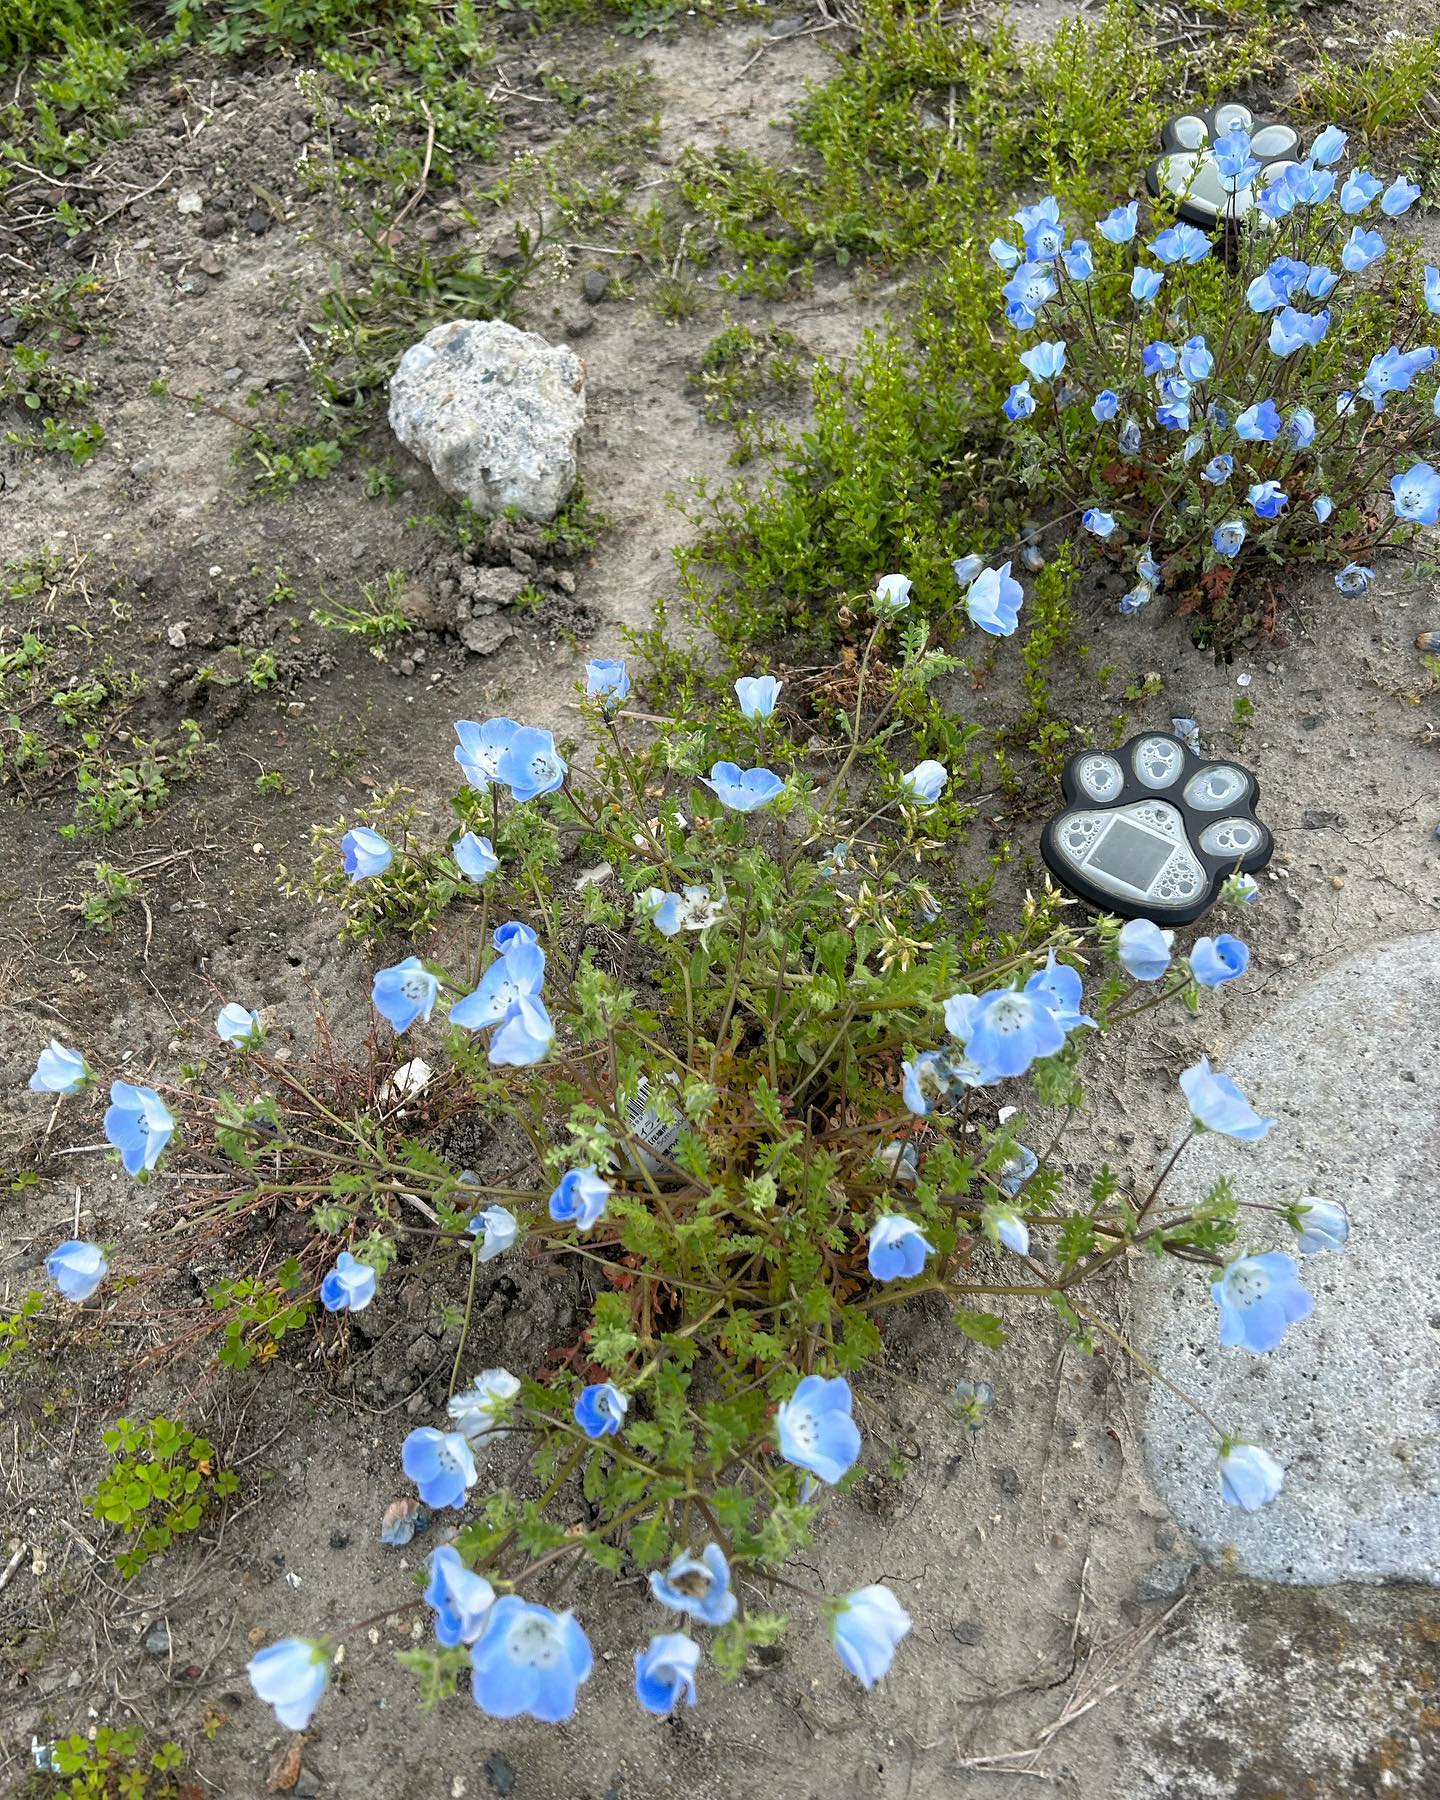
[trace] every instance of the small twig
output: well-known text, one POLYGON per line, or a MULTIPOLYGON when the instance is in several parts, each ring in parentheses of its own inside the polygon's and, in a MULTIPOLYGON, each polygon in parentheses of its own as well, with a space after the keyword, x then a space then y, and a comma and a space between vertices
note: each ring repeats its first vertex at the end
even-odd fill
POLYGON ((155 192, 166 184, 176 172, 173 165, 160 179, 138 193, 129 197, 97 219, 88 229, 92 233, 98 230, 133 204, 155 192))
POLYGON ((0 1592, 4 1589, 23 1561, 29 1546, 22 1542, 18 1546, 4 1570, 0 1574, 0 1592))
POLYGON ((422 97, 420 104, 427 123, 427 136, 418 186, 399 213, 393 218, 388 232, 393 234, 415 208, 426 193, 436 134, 435 123, 428 104, 422 97))

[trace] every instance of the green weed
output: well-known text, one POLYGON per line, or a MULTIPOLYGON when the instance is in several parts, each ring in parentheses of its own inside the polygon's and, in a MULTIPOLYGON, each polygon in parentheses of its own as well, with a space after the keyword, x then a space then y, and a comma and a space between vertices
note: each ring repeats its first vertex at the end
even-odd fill
POLYGON ((118 1527, 135 1542, 115 1556, 116 1569, 126 1580, 134 1577, 150 1558, 168 1549, 175 1539, 198 1530, 211 1503, 235 1492, 239 1481, 233 1472, 218 1470, 215 1446, 183 1425, 159 1416, 139 1423, 123 1417, 100 1435, 113 1463, 85 1504, 95 1518, 118 1527))

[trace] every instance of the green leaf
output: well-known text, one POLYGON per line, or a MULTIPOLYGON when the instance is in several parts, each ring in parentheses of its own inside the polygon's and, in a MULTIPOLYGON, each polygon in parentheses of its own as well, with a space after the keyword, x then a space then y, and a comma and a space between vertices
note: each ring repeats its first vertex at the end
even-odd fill
POLYGON ((396 1659, 402 1666, 414 1672, 419 1679, 419 1702, 422 1713, 429 1713, 443 1700, 454 1695, 459 1677, 471 1666, 470 1650, 463 1646, 445 1648, 427 1647, 396 1652, 396 1659))
POLYGON ((1002 1320, 997 1314, 962 1309, 953 1314, 953 1323, 964 1335, 976 1342, 991 1348, 1002 1348, 1007 1339, 1007 1334, 1002 1320))

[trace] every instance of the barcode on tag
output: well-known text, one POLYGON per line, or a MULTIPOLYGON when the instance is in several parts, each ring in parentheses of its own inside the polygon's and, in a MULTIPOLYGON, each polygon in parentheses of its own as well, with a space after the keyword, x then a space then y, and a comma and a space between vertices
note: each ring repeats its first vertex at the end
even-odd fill
POLYGON ((636 1138, 660 1155, 669 1156, 679 1141, 681 1126, 677 1120, 662 1119, 650 1104, 650 1086, 646 1078, 640 1077, 634 1094, 622 1097, 622 1104, 627 1122, 636 1138))

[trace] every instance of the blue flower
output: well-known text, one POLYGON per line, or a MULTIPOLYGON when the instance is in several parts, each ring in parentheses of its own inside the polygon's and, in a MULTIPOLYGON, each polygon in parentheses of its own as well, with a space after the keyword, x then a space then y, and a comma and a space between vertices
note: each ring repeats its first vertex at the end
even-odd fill
POLYGON ((1150 304, 1158 293, 1163 281, 1163 273, 1150 269, 1143 265, 1137 265, 1133 273, 1130 288, 1131 297, 1139 304, 1150 304))
POLYGON ((1024 992, 1042 1001, 1050 1010, 1057 1024, 1067 1033, 1081 1026, 1094 1027, 1096 1021, 1079 1011, 1083 988, 1081 976, 1073 967, 1057 963, 1053 947, 1048 953, 1045 967, 1034 972, 1025 982, 1024 992))
POLYGON ((1118 411, 1119 397, 1115 391, 1104 388, 1096 397, 1091 406, 1092 416, 1099 422, 1107 422, 1114 419, 1118 411))
POLYGON ((1271 480, 1251 485, 1247 498, 1258 518, 1276 518, 1288 503, 1288 494, 1280 488, 1278 482, 1271 480))
POLYGON ((438 977, 426 969, 418 957, 410 956, 397 965, 376 971, 372 986, 372 1003, 398 1033, 403 1033, 418 1019, 429 1020, 439 989, 438 977))
POLYGON ((1218 486, 1228 480, 1233 472, 1235 464, 1234 456, 1227 453, 1214 456, 1200 472, 1201 480, 1218 486))
POLYGON ((1065 236, 1059 225, 1060 216, 1058 199, 1052 195, 1045 195, 1038 203, 1020 208, 1011 218, 1020 226, 1027 245, 1034 256, 1055 257, 1065 236), (1041 248, 1032 248, 1037 243, 1041 248))
POLYGON ((1143 918, 1128 920, 1119 932, 1116 942, 1118 959, 1128 974, 1135 980, 1148 982, 1162 979, 1170 965, 1173 932, 1163 930, 1151 921, 1143 918))
POLYGON ((1341 260, 1343 268, 1350 273, 1361 273, 1376 260, 1385 254, 1386 248, 1385 239, 1377 232, 1364 230, 1357 226, 1353 228, 1350 236, 1342 247, 1341 260))
POLYGON ((1380 207, 1383 214, 1393 217, 1404 215, 1421 195, 1422 188, 1401 175, 1397 177, 1381 196, 1380 207))
POLYGON ((567 775, 567 765, 559 755, 551 732, 531 727, 518 727, 510 738, 498 760, 497 779, 511 788, 512 796, 517 803, 525 803, 559 789, 567 775))
POLYGON ((1114 531, 1116 522, 1112 514, 1092 506, 1083 513, 1081 523, 1086 530, 1103 539, 1108 538, 1114 531))
POLYGON ((929 1116, 938 1102, 951 1096, 952 1086, 948 1060, 941 1051, 921 1052, 913 1061, 902 1062, 903 1085, 902 1096, 909 1110, 921 1117, 929 1116))
POLYGON ((558 1614, 545 1607, 527 1603, 517 1595, 507 1593, 494 1603, 485 1628, 472 1650, 472 1695, 478 1708, 491 1717, 510 1718, 524 1713, 549 1724, 567 1721, 574 1712, 579 1686, 590 1677, 594 1661, 588 1639, 570 1612, 558 1614))
POLYGON ((1028 1146, 1017 1144, 1000 1168, 996 1176, 998 1187, 1010 1198, 1014 1199, 1038 1168, 1038 1158, 1028 1146))
POLYGON ((1223 177, 1232 181, 1238 178, 1251 162, 1251 136, 1243 127, 1237 124, 1216 138, 1210 148, 1210 157, 1223 177))
POLYGON ((843 1377, 826 1378, 810 1374, 801 1380, 788 1400, 778 1405, 775 1419, 781 1457, 793 1465, 809 1470, 828 1485, 836 1484, 854 1465, 861 1449, 860 1433, 851 1416, 852 1399, 850 1387, 843 1377))
POLYGON ((886 1281, 914 1277, 922 1271, 926 1258, 934 1249, 915 1222, 901 1215, 887 1215, 875 1220, 869 1230, 868 1268, 875 1280, 886 1281))
POLYGON ((637 915, 648 918, 658 931, 668 938, 678 935, 683 927, 683 902, 679 894, 652 886, 637 895, 635 903, 637 915))
POLYGON ((1011 1252, 1020 1255, 1028 1255, 1030 1242, 1027 1223, 1011 1210, 987 1207, 984 1216, 985 1225, 990 1235, 1011 1252))
POLYGON ((957 584, 961 589, 966 589, 976 580, 984 566, 984 558, 978 554, 972 553, 961 558, 957 558, 952 561, 952 571, 957 584))
POLYGON ((28 1085, 31 1091, 70 1095, 82 1092, 94 1079, 83 1056, 52 1038, 40 1053, 28 1085))
POLYGON ((1020 355, 1019 360, 1028 371, 1032 379, 1042 383, 1052 379, 1064 370, 1066 362, 1066 344, 1059 339, 1039 342, 1020 355))
POLYGON ((1021 1075, 1035 1059, 1055 1054, 1064 1047, 1066 1032, 1041 996, 1002 987, 981 997, 974 1011, 967 1049, 970 1057, 984 1068, 992 1079, 1021 1075))
POLYGON ((108 1260, 99 1246, 81 1240, 66 1240, 46 1257, 45 1271, 64 1299, 77 1304, 85 1301, 97 1290, 108 1272, 108 1260))
POLYGON ((1142 440, 1141 427, 1135 419, 1129 418, 1123 423, 1118 435, 1118 448, 1123 455, 1136 456, 1140 452, 1142 440))
POLYGON ((1283 1489, 1284 1471, 1281 1465, 1262 1448, 1245 1443, 1228 1443, 1222 1447, 1219 1459, 1220 1490, 1223 1499, 1227 1504, 1247 1512, 1254 1512, 1273 1502, 1283 1489))
POLYGON ((1384 184, 1366 170, 1358 170, 1351 173, 1340 190, 1340 205, 1343 212, 1353 216, 1364 212, 1382 191, 1384 184))
POLYGON ((1440 266, 1426 265, 1424 270, 1423 298, 1426 309, 1432 314, 1440 314, 1440 266))
POLYGON ((1112 243, 1122 244, 1131 240, 1135 234, 1138 216, 1138 201, 1132 201, 1122 206, 1117 206, 1102 220, 1097 223, 1097 230, 1112 243))
POLYGON ((843 1665, 868 1690, 890 1670, 896 1647, 911 1630, 912 1620, 890 1589, 877 1583, 849 1593, 838 1602, 831 1616, 832 1641, 843 1665))
POLYGON ((1237 519, 1225 522, 1214 528, 1211 535, 1213 547, 1217 554, 1227 559, 1236 555, 1244 544, 1248 532, 1243 521, 1237 519))
POLYGON ((1225 1347, 1243 1347, 1257 1354, 1268 1353, 1279 1344, 1288 1325, 1305 1319, 1313 1310, 1314 1300, 1299 1280, 1298 1264, 1285 1252, 1268 1252, 1237 1258, 1210 1287, 1220 1314, 1219 1342, 1225 1347))
POLYGON ((1303 348, 1316 346, 1325 337, 1330 321, 1329 309, 1316 314, 1301 311, 1287 304, 1273 317, 1269 337, 1269 348, 1274 355, 1284 358, 1303 348))
POLYGON ((1180 351, 1179 360, 1182 372, 1189 380, 1197 382, 1207 379, 1213 371, 1214 359, 1203 335, 1195 335, 1185 341, 1180 351))
POLYGON ((756 677, 742 677, 736 680, 734 688, 743 717, 751 721, 767 719, 772 716, 783 682, 768 674, 756 677))
POLYGON ((1090 278, 1094 272, 1093 258, 1089 244, 1084 240, 1076 240, 1063 254, 1062 261, 1066 273, 1073 282, 1082 283, 1090 278))
POLYGON ((479 1240, 476 1255, 479 1262, 486 1263, 496 1258, 514 1244, 518 1230, 518 1220, 509 1209, 493 1204, 471 1218, 467 1228, 479 1240))
POLYGON ((517 722, 505 717, 494 717, 480 724, 470 721, 457 721, 454 726, 459 742, 453 754, 472 786, 484 791, 500 779, 499 770, 500 759, 514 737, 521 729, 517 722))
POLYGON ((589 1438, 596 1439, 619 1433, 628 1409, 628 1400, 625 1394, 610 1381, 586 1386, 576 1400, 574 1407, 574 1418, 589 1438))
POLYGON ((1030 390, 1029 379, 1011 385, 1006 399, 1002 405, 1002 413, 1012 422, 1017 422, 1032 415, 1036 409, 1036 402, 1030 390))
POLYGON ((1152 587, 1159 585, 1162 570, 1151 554, 1148 544, 1140 553, 1136 563, 1136 572, 1141 582, 1152 587))
POLYGON ((893 573, 880 578, 872 595, 872 608, 877 619, 891 619, 909 607, 913 585, 908 577, 900 573, 893 573))
POLYGON ((1309 161, 1320 166, 1326 166, 1337 162, 1343 154, 1348 142, 1348 135, 1332 123, 1327 125, 1316 137, 1309 154, 1309 161))
POLYGON ((1393 509, 1397 518, 1425 525, 1434 525, 1440 517, 1440 475, 1430 463, 1421 461, 1407 471, 1392 478, 1393 509))
POLYGON ((442 1432, 432 1427, 421 1427, 411 1431, 402 1445, 402 1467, 406 1476, 416 1483, 421 1500, 430 1508, 462 1507, 468 1490, 478 1478, 474 1457, 466 1437, 459 1432, 442 1432))
POLYGON ((1336 186, 1337 176, 1333 171, 1320 170, 1304 165, 1292 165, 1285 170, 1284 179, 1299 204, 1321 205, 1330 198, 1336 186))
POLYGON ((116 1081, 110 1086, 111 1104, 104 1117, 103 1129, 106 1139, 120 1152, 123 1168, 131 1176, 154 1169, 175 1128, 173 1115, 155 1091, 147 1087, 116 1081))
POLYGON ((482 884, 501 867, 489 837, 479 837, 467 830, 452 846, 453 857, 461 873, 478 884, 482 884))
POLYGON ((354 882, 383 873, 393 858, 393 848, 381 834, 367 827, 357 826, 346 832, 341 842, 343 869, 354 882))
POLYGON ((713 1628, 727 1624, 737 1613, 737 1600, 731 1589, 728 1563, 720 1546, 713 1542, 706 1545, 698 1559, 686 1552, 676 1556, 665 1572, 652 1571, 649 1578, 650 1591, 660 1603, 713 1628))
POLYGON ((764 767, 742 770, 734 762, 718 761, 712 767, 710 776, 702 779, 727 809, 747 814, 771 803, 784 789, 785 784, 781 777, 764 767))
POLYGON ((683 1697, 692 1707, 696 1702, 695 1676, 701 1656, 700 1645, 693 1639, 678 1632, 653 1636, 645 1650, 635 1652, 635 1692, 640 1703, 648 1712, 661 1717, 668 1717, 683 1697))
POLYGON ((1283 175, 1262 192, 1255 203, 1259 211, 1274 223, 1286 217, 1294 210, 1300 197, 1283 175))
POLYGON ((612 1188, 598 1173, 596 1166, 592 1164, 567 1172, 549 1198, 549 1216, 557 1223, 573 1222, 578 1232, 590 1231, 604 1214, 612 1188))
POLYGON ((537 997, 523 997, 510 1008, 490 1041, 487 1058, 492 1066, 529 1067, 545 1059, 554 1041, 554 1027, 544 1003, 537 997))
POLYGON ((1239 939, 1223 933, 1216 937, 1202 937, 1196 940, 1189 958, 1190 973, 1198 984, 1207 987, 1218 987, 1238 978, 1246 972, 1250 958, 1248 947, 1239 939))
POLYGON ((532 928, 518 921, 509 921, 497 926, 492 935, 492 942, 496 950, 503 955, 522 945, 534 946, 538 944, 538 936, 532 928))
POLYGON ((379 1535, 381 1543, 391 1547, 403 1547, 409 1544, 417 1534, 427 1529, 429 1524, 429 1513, 415 1498, 405 1498, 391 1503, 383 1515, 379 1535))
POLYGON ((1163 429, 1181 431, 1188 430, 1191 422, 1191 410, 1187 400, 1159 405, 1156 410, 1156 421, 1163 429))
POLYGON ((349 1251, 341 1251, 334 1268, 327 1273, 322 1282, 320 1292, 323 1305, 329 1312, 344 1311, 358 1312, 370 1304, 376 1292, 377 1278, 374 1267, 356 1259, 349 1251))
POLYGON ((503 1021, 522 999, 539 997, 542 989, 546 963, 545 954, 536 942, 510 939, 508 948, 490 964, 476 989, 452 1006, 449 1017, 451 1023, 469 1031, 479 1030, 503 1021))
POLYGON ((1224 903, 1234 905, 1252 905, 1259 896, 1259 885, 1250 874, 1237 874, 1229 877, 1223 885, 1221 891, 1221 898, 1224 903))
POLYGON ((440 1545, 430 1555, 430 1581, 424 1592, 424 1601, 436 1612, 435 1633, 438 1644, 447 1648, 474 1643, 483 1631, 495 1599, 494 1589, 488 1580, 469 1569, 452 1545, 440 1545))
POLYGON ((1299 1204, 1300 1225, 1297 1247, 1303 1256, 1326 1251, 1339 1251, 1347 1241, 1350 1229, 1347 1209, 1341 1202, 1321 1200, 1307 1195, 1299 1204))
POLYGON ((1305 451, 1313 443, 1317 430, 1317 422, 1314 414, 1307 407, 1297 406, 1292 411, 1285 425, 1283 436, 1297 451, 1305 451))
POLYGON ((216 1017, 215 1028, 217 1036, 237 1049, 248 1050, 257 1047, 265 1036, 259 1013, 232 1002, 225 1005, 216 1017))
POLYGON ((1118 611, 1125 616, 1132 616, 1153 599, 1154 591, 1152 586, 1142 581, 1120 598, 1118 611))
POLYGON ((328 1684, 330 1662, 321 1646, 308 1640, 286 1638, 256 1653, 247 1666, 247 1673, 253 1690, 259 1699, 273 1708, 279 1724, 291 1732, 302 1732, 307 1729, 328 1684))
POLYGON ((1235 429, 1237 436, 1246 441, 1272 441, 1278 434, 1281 428, 1281 416, 1273 400, 1268 398, 1244 410, 1235 421, 1235 429))
POLYGON ((461 1439, 473 1453, 504 1434, 512 1403, 521 1390, 520 1381, 507 1369, 496 1367, 483 1370, 470 1385, 452 1396, 447 1403, 447 1414, 461 1439))
POLYGON ((1180 1077, 1180 1084, 1197 1127, 1248 1142, 1257 1141, 1266 1135, 1275 1121, 1257 1115, 1231 1077, 1212 1070, 1208 1057, 1202 1056, 1198 1062, 1185 1070, 1180 1077))
POLYGON ((932 805, 938 801, 948 781, 948 773, 943 765, 932 759, 925 759, 900 777, 900 785, 910 800, 921 805, 932 805))
POLYGON ((1185 222, 1164 229, 1149 245, 1149 249, 1162 263, 1172 266, 1182 262, 1193 266, 1210 254, 1211 244, 1208 234, 1185 222))
POLYGON ((1345 566, 1335 577, 1335 585, 1340 593, 1347 596, 1364 594, 1375 577, 1375 570, 1352 561, 1345 566))
POLYGON ((607 712, 620 705, 631 693, 631 684, 624 659, 591 659, 586 666, 586 697, 599 699, 607 712))
POLYGON ((1327 521, 1334 509, 1332 499, 1327 495, 1323 494, 1316 497, 1312 503, 1314 513, 1318 522, 1322 524, 1327 521))
POLYGON ((971 622, 989 635, 1009 636, 1017 629, 1019 608, 1023 602, 1022 585, 1010 575, 1011 564, 1008 560, 997 569, 986 569, 974 580, 967 593, 964 605, 971 622))
POLYGON ((1021 250, 998 236, 988 245, 988 252, 993 262, 1006 271, 1015 269, 1023 259, 1021 250))
POLYGON ((1032 322, 1046 303, 1057 295, 1058 289, 1052 266, 1048 262, 1028 260, 1016 269, 1011 279, 1002 290, 1003 296, 1023 313, 1029 314, 1032 322))

